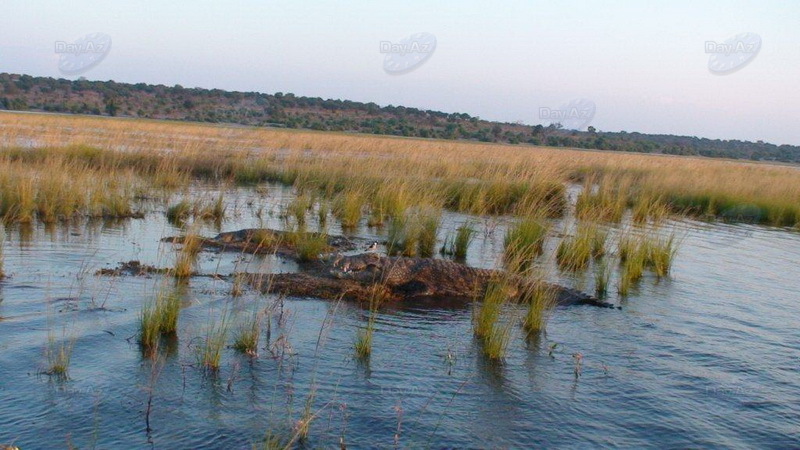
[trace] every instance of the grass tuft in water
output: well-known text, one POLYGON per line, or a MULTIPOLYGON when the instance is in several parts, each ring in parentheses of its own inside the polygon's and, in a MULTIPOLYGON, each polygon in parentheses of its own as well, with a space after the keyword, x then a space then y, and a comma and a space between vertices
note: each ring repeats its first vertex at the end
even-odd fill
POLYGON ((458 261, 465 261, 468 253, 468 249, 474 239, 476 232, 472 223, 466 222, 457 228, 455 237, 452 239, 447 239, 442 249, 442 254, 452 256, 458 261))
POLYGON ((166 212, 166 218, 170 223, 181 227, 192 215, 192 204, 187 200, 182 200, 176 204, 169 207, 166 212))
POLYGON ((142 310, 139 315, 139 343, 145 353, 149 354, 158 348, 160 337, 163 335, 175 335, 177 331, 180 312, 181 302, 180 296, 175 292, 166 292, 162 291, 157 294, 155 299, 148 301, 143 305, 142 310))
POLYGON ((584 182, 584 188, 578 196, 576 203, 576 216, 581 219, 597 221, 618 222, 622 219, 627 207, 628 197, 631 181, 626 177, 615 179, 606 177, 597 182, 595 178, 591 177, 584 182))
POLYGON ((190 217, 191 218, 202 220, 221 222, 224 218, 226 213, 226 209, 223 196, 221 193, 214 201, 208 201, 200 199, 192 201, 184 199, 169 207, 166 212, 167 219, 171 224, 182 227, 190 217))
POLYGON ((505 280, 497 280, 488 286, 480 306, 475 302, 473 309, 473 333, 480 342, 483 355, 492 360, 500 360, 504 358, 510 340, 513 321, 509 320, 505 323, 501 323, 502 310, 508 298, 508 287, 505 280))
POLYGON ((5 261, 4 257, 5 243, 5 239, 6 237, 4 228, 0 228, 0 279, 5 278, 5 265, 4 267, 5 261))
POLYGON ((564 238, 560 243, 556 253, 557 263, 561 269, 577 271, 585 268, 592 257, 598 258, 603 256, 606 253, 605 246, 607 238, 607 233, 594 225, 580 225, 575 235, 564 238))
POLYGON ((143 305, 142 310, 139 315, 139 342, 143 350, 148 353, 152 351, 157 347, 160 336, 160 317, 158 313, 158 309, 155 301, 149 301, 143 305))
POLYGON ((369 308, 369 316, 366 326, 358 329, 354 344, 356 358, 363 360, 369 358, 372 353, 373 338, 378 309, 381 303, 381 299, 377 284, 370 297, 369 308))
POLYGON ((647 264, 651 266, 658 277, 664 277, 669 275, 673 262, 678 250, 678 246, 674 233, 667 236, 661 236, 650 239, 647 246, 647 264))
POLYGON ((46 351, 47 367, 44 373, 51 376, 61 379, 69 379, 69 369, 72 353, 74 346, 74 340, 70 339, 65 339, 61 341, 57 342, 53 334, 49 333, 46 351))
POLYGON ((174 270, 174 275, 176 278, 183 279, 190 277, 194 271, 202 244, 201 238, 196 233, 187 233, 182 242, 182 246, 177 255, 174 270))
POLYGON ((221 359, 227 336, 228 330, 228 316, 227 311, 223 311, 218 322, 215 318, 210 318, 206 333, 201 343, 198 347, 198 365, 202 367, 209 372, 216 373, 221 366, 221 359))
POLYGON ((506 266, 512 271, 524 271, 529 268, 534 259, 543 252, 544 244, 549 228, 543 218, 533 216, 523 218, 509 228, 505 237, 505 256, 506 266))
POLYGON ((294 247, 298 255, 298 259, 302 262, 307 262, 317 260, 321 254, 327 252, 329 249, 327 234, 322 232, 307 232, 302 226, 295 229, 287 229, 287 242, 294 247))
POLYGON ((437 237, 441 216, 441 211, 431 208, 425 208, 418 213, 418 221, 419 221, 417 242, 418 244, 418 254, 422 257, 432 257, 435 253, 437 237))
POLYGON ((260 337, 261 325, 262 316, 258 312, 254 312, 248 319, 240 323, 234 332, 234 341, 233 348, 242 353, 252 356, 257 356, 260 337))
POLYGON ((340 222, 342 227, 346 229, 352 229, 358 226, 362 216, 362 210, 364 202, 362 194, 358 190, 350 189, 339 194, 334 201, 333 212, 340 222))
POLYGON ((608 288, 610 281, 611 271, 610 267, 606 261, 602 261, 596 268, 595 275, 595 296, 600 299, 605 299, 608 294, 608 288))
POLYGON ((527 299, 528 305, 526 313, 523 322, 523 326, 528 333, 532 333, 541 331, 545 329, 548 314, 556 304, 556 297, 557 293, 553 287, 539 280, 534 286, 527 299))
POLYGON ((306 193, 301 193, 294 198, 286 207, 286 217, 293 217, 298 227, 305 227, 307 214, 312 208, 314 203, 313 197, 306 193))

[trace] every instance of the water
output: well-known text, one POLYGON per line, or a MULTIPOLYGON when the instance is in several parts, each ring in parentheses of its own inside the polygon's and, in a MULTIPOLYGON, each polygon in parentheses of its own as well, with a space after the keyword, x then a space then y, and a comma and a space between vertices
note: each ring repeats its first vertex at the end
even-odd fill
MULTIPOLYGON (((754 226, 679 222, 671 224, 683 241, 670 279, 660 281, 648 275, 617 310, 588 307, 556 308, 543 335, 527 340, 517 326, 504 365, 492 364, 482 357, 471 331, 471 305, 422 302, 391 305, 378 314, 372 357, 367 363, 353 359, 355 332, 366 323, 367 313, 356 304, 289 298, 272 315, 269 344, 262 339, 259 358, 251 359, 226 348, 219 375, 207 375, 197 366, 196 349, 211 319, 225 312, 241 317, 278 300, 251 292, 233 300, 228 282, 198 277, 182 288, 160 277, 97 277, 95 270, 133 259, 159 266, 171 265, 175 252, 159 238, 179 233, 156 208, 142 220, 6 229, 5 266, 10 277, 0 284, 0 443, 14 442, 22 448, 80 447, 251 448, 269 432, 291 438, 308 402, 313 415, 306 447, 334 447, 342 440, 350 447, 516 447, 525 446, 598 447, 800 447, 800 331, 798 311, 800 236, 790 231, 754 226), (137 319, 142 303, 160 289, 177 289, 184 300, 177 341, 166 349, 163 365, 154 373, 152 362, 143 358, 136 343, 137 319), (68 381, 41 374, 49 341, 74 343, 68 381), (151 432, 146 432, 145 411, 152 391, 151 432), (575 376, 576 353, 583 356, 580 378, 575 376)), ((201 230, 204 235, 253 226, 280 227, 279 207, 293 197, 290 190, 272 186, 266 195, 243 190, 226 193, 230 218, 219 226, 208 224, 201 230)), ((477 266, 495 266, 508 219, 486 220, 446 212, 440 239, 466 220, 474 220, 478 231, 467 262, 477 266)), ((296 265, 279 259, 203 252, 199 269, 205 273, 259 270, 273 272, 297 270, 296 265)), ((591 291, 593 276, 561 274, 549 263, 552 278, 591 291)), ((382 231, 362 227, 355 235, 380 240, 382 231)), ((192 195, 214 198, 217 193, 203 190, 192 195)), ((559 241, 554 237, 546 245, 551 251, 559 241)), ((331 233, 342 233, 333 223, 331 233)))

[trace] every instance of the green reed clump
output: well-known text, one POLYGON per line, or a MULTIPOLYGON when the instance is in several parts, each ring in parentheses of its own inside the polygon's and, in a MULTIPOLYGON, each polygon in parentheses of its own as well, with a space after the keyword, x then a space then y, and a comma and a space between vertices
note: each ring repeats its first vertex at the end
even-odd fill
POLYGON ((370 227, 382 227, 385 223, 387 215, 384 204, 381 201, 381 199, 374 197, 369 208, 369 215, 367 221, 367 225, 370 227))
POLYGON ((666 236, 659 235, 657 231, 653 231, 653 234, 645 234, 637 236, 626 235, 620 238, 618 253, 622 264, 628 267, 631 276, 638 280, 646 267, 652 268, 658 277, 663 277, 669 274, 678 249, 678 243, 674 233, 666 236))
POLYGON ((252 356, 257 356, 258 348, 260 338, 262 315, 256 310, 245 320, 239 324, 234 332, 234 341, 233 348, 242 353, 252 356))
POLYGON ((53 333, 48 333, 48 344, 46 350, 47 367, 44 371, 45 374, 56 377, 60 379, 65 379, 69 378, 69 369, 74 343, 74 339, 67 339, 57 342, 53 333))
POLYGON ((220 221, 224 219, 226 213, 226 209, 223 196, 221 193, 215 200, 210 201, 199 199, 193 201, 184 199, 173 205, 167 208, 165 215, 170 223, 177 226, 183 226, 189 218, 211 221, 220 221))
POLYGON ((245 288, 246 275, 241 273, 235 273, 232 277, 231 288, 230 293, 231 297, 239 297, 244 294, 245 288))
POLYGON ((595 281, 595 296, 600 299, 606 298, 608 294, 608 287, 610 282, 611 272, 610 267, 606 261, 602 261, 596 268, 594 279, 595 281))
POLYGON ((466 260, 468 249, 474 239, 476 232, 472 223, 466 222, 457 228, 455 238, 447 240, 442 248, 442 254, 453 256, 456 260, 461 261, 466 260))
POLYGON ((183 238, 181 247, 176 258, 175 266, 173 271, 175 278, 184 279, 190 277, 194 271, 202 245, 202 239, 196 233, 188 233, 183 238))
POLYGON ((418 250, 419 234, 417 229, 418 223, 408 213, 392 218, 389 224, 388 231, 388 242, 387 246, 389 254, 401 254, 404 256, 415 256, 418 250))
POLYGON ((158 347, 159 340, 162 335, 174 335, 177 333, 181 304, 181 297, 175 292, 162 292, 158 293, 154 299, 146 302, 143 306, 139 316, 139 342, 141 346, 146 352, 150 352, 158 347))
POLYGON ((191 217, 192 213, 192 203, 187 200, 181 200, 176 204, 169 207, 166 212, 166 216, 168 221, 173 224, 180 226, 187 220, 191 217))
POLYGON ((534 285, 530 292, 526 297, 528 305, 523 322, 523 326, 528 333, 538 332, 545 329, 548 313, 556 304, 556 299, 557 293, 554 287, 542 281, 538 281, 534 285))
POLYGON ((621 269, 618 284, 618 291, 621 296, 627 296, 632 288, 641 278, 641 272, 638 271, 634 265, 624 264, 621 269))
POLYGON ((173 292, 166 293, 162 292, 158 294, 156 302, 157 312, 159 316, 159 331, 163 334, 176 334, 178 327, 178 321, 180 313, 181 303, 181 298, 177 293, 173 292))
POLYGON ((661 222, 664 218, 668 216, 670 211, 668 206, 661 200, 660 196, 644 194, 641 194, 637 199, 632 209, 632 218, 635 223, 644 223, 651 219, 655 223, 661 222))
POLYGON ((540 217, 531 217, 529 216, 521 219, 509 228, 506 234, 504 242, 505 250, 505 259, 507 267, 513 271, 522 271, 528 268, 534 259, 543 252, 544 244, 549 228, 544 219, 540 217))
POLYGON ((475 335, 480 338, 484 338, 490 335, 495 330, 495 326, 499 320, 504 305, 507 299, 506 286, 500 281, 489 283, 483 297, 480 307, 476 303, 473 309, 473 331, 475 335))
POLYGON ((284 436, 271 430, 268 430, 261 441, 261 445, 259 446, 253 445, 253 449, 261 448, 263 450, 284 450, 288 448, 291 448, 292 440, 288 439, 284 436))
POLYGON ((296 196, 286 207, 286 217, 293 217, 299 227, 305 226, 306 222, 307 213, 313 208, 314 200, 312 196, 304 192, 296 196))
POLYGON ((371 314, 366 326, 367 327, 360 328, 357 332, 354 346, 356 357, 362 359, 369 357, 371 355, 374 330, 374 318, 371 314))
POLYGON ((405 256, 412 256, 431 257, 435 253, 438 231, 440 225, 441 211, 433 207, 423 207, 406 212, 400 216, 392 217, 388 230, 388 250, 390 254, 401 254, 405 256))
POLYGON ((564 238, 558 246, 556 256, 557 262, 560 268, 568 270, 579 270, 585 268, 592 257, 599 258, 606 254, 605 247, 608 233, 594 225, 580 225, 575 235, 564 238))
POLYGON ((158 347, 158 342, 160 338, 160 322, 161 318, 158 312, 157 302, 151 301, 144 304, 139 316, 139 342, 141 346, 147 353, 158 347))
POLYGON ((265 249, 272 248, 278 244, 280 240, 280 238, 277 234, 272 231, 268 229, 255 229, 249 237, 249 242, 256 245, 258 248, 265 249))
POLYGON ((484 355, 491 360, 499 360, 503 359, 506 353, 508 345, 511 339, 512 323, 510 322, 504 324, 498 323, 494 325, 492 331, 485 337, 481 341, 484 355))
POLYGON ((509 320, 504 323, 500 321, 504 306, 507 302, 509 289, 508 280, 497 280, 489 284, 484 294, 480 307, 476 303, 473 308, 473 332, 480 342, 483 355, 492 360, 499 360, 503 358, 510 340, 513 321, 509 320))
POLYGON ((581 219, 610 222, 619 222, 622 218, 627 207, 630 184, 630 180, 626 178, 615 180, 604 178, 598 184, 593 177, 585 181, 584 186, 576 201, 576 216, 581 219))
POLYGON ((647 261, 647 265, 651 266, 658 277, 664 277, 668 275, 671 269, 674 258, 677 253, 678 247, 674 233, 667 236, 659 236, 646 240, 647 261))
POLYGON ((356 190, 352 189, 343 192, 338 195, 334 201, 333 212, 340 222, 343 228, 354 228, 358 226, 362 216, 362 210, 364 201, 361 193, 356 190))
POLYGON ((380 305, 381 299, 377 286, 371 294, 369 304, 369 316, 366 326, 358 329, 354 344, 355 354, 358 359, 366 359, 371 355, 372 351, 373 338, 378 309, 380 305))
POLYGON ((627 296, 631 288, 636 282, 642 278, 648 259, 648 248, 646 243, 641 236, 633 236, 628 234, 621 237, 619 243, 619 248, 618 252, 621 266, 622 266, 618 283, 618 290, 620 295, 627 296))
POLYGON ((329 250, 327 234, 323 233, 307 232, 300 230, 289 231, 287 235, 288 242, 294 247, 298 255, 298 259, 302 262, 307 262, 317 260, 322 253, 329 250))
POLYGON ((330 212, 328 202, 320 201, 317 213, 318 217, 318 224, 320 232, 324 231, 327 227, 328 220, 328 216, 330 212))
POLYGON ((226 214, 226 209, 223 194, 219 194, 215 200, 211 202, 204 202, 197 205, 197 211, 195 215, 198 218, 204 220, 209 220, 220 221, 224 219, 226 214))
POLYGON ((217 372, 221 366, 221 359, 228 331, 228 315, 226 311, 223 311, 219 322, 212 318, 207 327, 206 333, 201 343, 198 347, 198 365, 210 372, 217 372))
POLYGON ((419 223, 417 229, 418 233, 417 242, 419 256, 424 257, 431 257, 435 253, 438 230, 440 225, 441 211, 430 208, 426 208, 418 213, 418 219, 419 223))
POLYGON ((5 278, 5 272, 4 268, 5 264, 4 254, 5 246, 5 239, 6 237, 4 228, 0 228, 0 279, 5 278))

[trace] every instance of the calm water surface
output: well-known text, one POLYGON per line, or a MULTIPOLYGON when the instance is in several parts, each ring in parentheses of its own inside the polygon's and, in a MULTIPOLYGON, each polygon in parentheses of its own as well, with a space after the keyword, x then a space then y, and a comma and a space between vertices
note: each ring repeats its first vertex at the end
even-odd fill
MULTIPOLYGON (((225 313, 237 320, 278 300, 251 292, 233 300, 228 282, 201 277, 182 287, 159 277, 97 277, 95 270, 133 259, 159 266, 172 265, 174 250, 159 238, 180 233, 156 209, 143 220, 6 229, 5 267, 10 276, 0 284, 0 443, 15 443, 22 448, 196 448, 201 447, 252 448, 268 433, 291 437, 307 403, 315 413, 306 447, 336 447, 342 439, 349 447, 509 447, 532 446, 585 447, 800 447, 800 267, 800 236, 794 232, 755 226, 680 222, 669 225, 683 240, 671 278, 663 281, 648 275, 627 299, 618 299, 623 310, 562 306, 553 312, 545 334, 527 339, 517 326, 503 365, 485 361, 471 333, 471 304, 412 303, 387 307, 378 316, 372 357, 367 363, 353 359, 353 341, 368 314, 355 304, 292 298, 275 307, 257 359, 226 350, 218 376, 205 375, 196 365, 197 345, 211 322, 225 313), (184 299, 177 341, 168 344, 157 372, 136 345, 137 317, 143 302, 165 289, 177 291, 184 299), (58 380, 42 374, 48 343, 74 342, 68 380, 58 380), (152 391, 151 432, 146 431, 144 411, 152 391), (583 355, 582 374, 576 378, 574 353, 583 355)), ((290 190, 274 187, 265 196, 246 191, 227 192, 229 218, 220 225, 206 224, 203 235, 253 226, 281 227, 280 205, 292 198, 290 190)), ((277 259, 203 252, 199 270, 227 274, 235 270, 294 271, 297 265, 277 259)), ((470 248, 469 265, 493 267, 497 262, 507 221, 475 219, 479 235, 470 248)), ((560 274, 544 257, 542 261, 553 279, 591 292, 593 276, 560 274)), ((440 240, 470 217, 448 212, 444 217, 440 240)), ((357 234, 368 239, 382 238, 384 231, 362 227, 357 234)), ((552 250, 559 241, 555 232, 547 247, 552 250)))

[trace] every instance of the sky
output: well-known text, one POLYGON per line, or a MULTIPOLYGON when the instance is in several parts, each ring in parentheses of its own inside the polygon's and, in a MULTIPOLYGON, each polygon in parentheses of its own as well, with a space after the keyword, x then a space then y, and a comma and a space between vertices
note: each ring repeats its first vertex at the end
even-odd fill
POLYGON ((633 131, 800 145, 800 2, 793 0, 614 1, 576 0, 555 1, 387 0, 292 0, 160 1, 150 0, 3 0, 0 12, 4 19, 0 31, 0 71, 74 79, 109 80, 261 92, 291 92, 299 95, 399 105, 450 112, 465 112, 485 119, 534 124, 551 122, 542 116, 542 108, 556 109, 575 101, 594 104, 590 125, 601 131, 633 131), (112 45, 100 63, 80 74, 66 75, 60 71, 56 42, 74 42, 91 33, 110 35, 112 45), (721 43, 743 33, 760 38, 760 51, 747 54, 747 64, 730 73, 714 74, 709 68, 708 42, 721 43), (381 42, 398 44, 420 32, 435 37, 435 47, 424 62, 400 74, 387 72, 384 62, 397 55, 381 52, 381 42))

